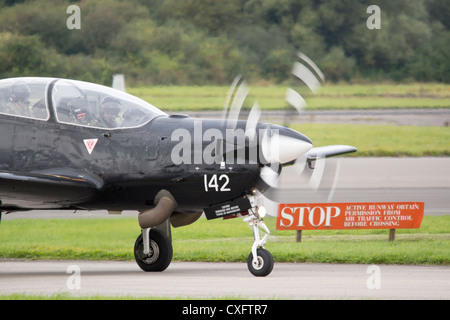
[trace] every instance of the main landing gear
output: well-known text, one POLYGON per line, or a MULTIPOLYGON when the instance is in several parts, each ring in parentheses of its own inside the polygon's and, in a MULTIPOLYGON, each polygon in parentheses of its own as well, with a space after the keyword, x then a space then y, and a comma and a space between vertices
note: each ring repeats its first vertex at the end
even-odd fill
POLYGON ((168 267, 172 260, 173 250, 170 239, 161 231, 155 228, 142 229, 142 233, 138 237, 135 243, 134 250, 134 256, 137 263, 142 270, 148 272, 154 272, 163 271, 168 267))
POLYGON ((171 262, 173 254, 173 250, 171 240, 170 223, 169 218, 173 212, 177 205, 175 200, 168 190, 161 190, 156 196, 154 201, 155 207, 151 209, 141 212, 138 216, 138 220, 142 230, 135 243, 134 250, 134 254, 136 262, 142 270, 148 272, 153 271, 163 271, 168 267, 171 262))

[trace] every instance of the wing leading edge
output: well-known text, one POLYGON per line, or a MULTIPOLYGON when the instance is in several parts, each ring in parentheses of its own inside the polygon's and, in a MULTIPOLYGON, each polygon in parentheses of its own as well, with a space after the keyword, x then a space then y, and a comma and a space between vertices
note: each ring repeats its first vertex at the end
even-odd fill
POLYGON ((100 178, 74 172, 70 170, 60 170, 62 171, 24 173, 12 172, 0 172, 0 199, 1 209, 7 211, 11 211, 37 209, 67 208, 92 198, 103 185, 103 181, 100 178))
POLYGON ((313 169, 315 161, 320 158, 326 158, 344 154, 352 153, 357 151, 356 147, 345 145, 330 145, 328 146, 316 147, 311 149, 306 155, 307 162, 309 167, 313 169))
POLYGON ((329 145, 331 146, 316 147, 311 149, 306 155, 307 158, 313 160, 317 159, 319 157, 330 157, 339 155, 344 154, 356 152, 358 150, 355 147, 346 145, 329 145))

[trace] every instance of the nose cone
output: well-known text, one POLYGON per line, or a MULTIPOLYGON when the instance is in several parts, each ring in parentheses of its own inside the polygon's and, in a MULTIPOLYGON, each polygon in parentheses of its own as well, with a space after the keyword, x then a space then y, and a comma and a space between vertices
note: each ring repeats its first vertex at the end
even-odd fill
POLYGON ((301 156, 308 152, 313 147, 312 141, 306 136, 294 130, 284 127, 276 125, 271 125, 268 130, 265 130, 261 139, 261 151, 265 161, 268 163, 276 163, 285 164, 294 161, 301 156))

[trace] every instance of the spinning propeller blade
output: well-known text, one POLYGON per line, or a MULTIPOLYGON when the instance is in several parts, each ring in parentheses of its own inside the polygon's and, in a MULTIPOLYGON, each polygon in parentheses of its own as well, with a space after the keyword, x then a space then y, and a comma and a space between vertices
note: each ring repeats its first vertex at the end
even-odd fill
MULTIPOLYGON (((313 195, 318 195, 320 192, 319 188, 324 181, 332 188, 326 199, 331 199, 338 175, 339 166, 334 163, 325 165, 325 161, 328 157, 357 151, 355 147, 342 145, 319 147, 314 148, 310 139, 301 133, 283 126, 260 123, 261 113, 258 103, 254 103, 246 120, 245 127, 246 146, 240 145, 234 141, 224 141, 228 144, 234 145, 234 149, 250 147, 251 142, 258 147, 259 155, 258 160, 261 166, 260 179, 257 185, 257 197, 258 205, 264 205, 270 215, 276 215, 279 202, 298 202, 301 194, 303 199, 311 199, 313 195), (294 186, 283 186, 282 167, 290 166, 288 174, 298 176, 298 184, 294 186), (286 198, 287 189, 289 194, 286 198)), ((238 76, 234 80, 230 88, 224 108, 223 116, 228 129, 236 129, 242 106, 249 92, 248 84, 238 76)), ((313 93, 318 90, 325 79, 323 74, 313 61, 300 52, 298 56, 307 66, 299 62, 294 63, 292 74, 304 82, 313 93)), ((300 113, 306 106, 306 102, 300 94, 289 87, 286 92, 286 101, 300 113)))

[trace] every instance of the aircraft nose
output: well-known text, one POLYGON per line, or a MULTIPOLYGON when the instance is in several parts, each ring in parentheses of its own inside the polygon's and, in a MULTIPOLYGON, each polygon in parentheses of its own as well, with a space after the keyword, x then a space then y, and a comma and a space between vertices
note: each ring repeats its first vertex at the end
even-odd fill
POLYGON ((308 152, 312 148, 313 144, 311 140, 308 137, 301 133, 283 126, 271 125, 268 130, 264 130, 260 146, 264 160, 268 163, 276 163, 285 164, 294 161, 301 156, 308 152))

